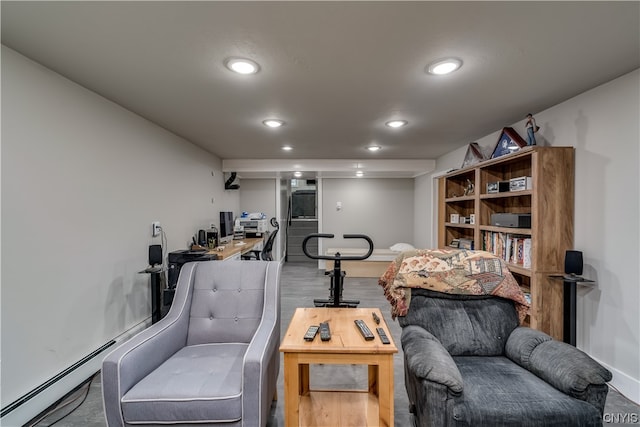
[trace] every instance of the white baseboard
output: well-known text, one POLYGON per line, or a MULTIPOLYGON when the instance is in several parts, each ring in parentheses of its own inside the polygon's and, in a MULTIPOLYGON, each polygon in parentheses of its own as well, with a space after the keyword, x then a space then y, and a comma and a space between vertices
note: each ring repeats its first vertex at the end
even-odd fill
POLYGON ((4 416, 0 420, 0 426, 9 427, 22 426, 44 411, 72 390, 101 369, 102 361, 107 354, 114 350, 117 345, 145 329, 151 324, 151 320, 148 319, 136 325, 115 338, 116 344, 109 347, 55 383, 4 416))
POLYGON ((612 367, 601 361, 597 360, 600 364, 612 372, 613 376, 612 380, 610 381, 610 385, 627 398, 635 403, 640 405, 640 380, 632 377, 612 367))

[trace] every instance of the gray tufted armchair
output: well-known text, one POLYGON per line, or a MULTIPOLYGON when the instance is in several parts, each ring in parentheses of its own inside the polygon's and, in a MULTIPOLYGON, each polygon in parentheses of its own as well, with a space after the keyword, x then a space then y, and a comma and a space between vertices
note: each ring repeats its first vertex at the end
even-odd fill
POLYGON ((176 426, 265 426, 269 417, 271 402, 275 400, 276 384, 279 367, 280 315, 280 264, 276 262, 224 261, 186 263, 181 270, 173 303, 166 317, 118 347, 104 359, 102 370, 102 387, 106 419, 109 426, 171 425, 176 426))
POLYGON ((606 382, 612 379, 611 373, 577 348, 554 340, 544 333, 525 327, 518 326, 518 318, 512 302, 498 297, 484 296, 450 295, 422 289, 412 289, 411 301, 407 315, 398 319, 403 328, 401 340, 404 352, 405 384, 416 424, 420 426, 524 427, 559 426, 600 426, 608 389, 606 382))

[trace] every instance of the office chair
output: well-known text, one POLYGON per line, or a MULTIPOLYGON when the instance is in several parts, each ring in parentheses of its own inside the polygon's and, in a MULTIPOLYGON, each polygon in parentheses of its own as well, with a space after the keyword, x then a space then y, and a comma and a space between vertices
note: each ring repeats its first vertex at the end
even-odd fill
POLYGON ((273 245, 275 238, 278 233, 279 229, 279 224, 275 217, 270 218, 270 225, 276 229, 270 233, 261 251, 255 250, 250 251, 240 257, 244 260, 250 260, 252 259, 268 261, 273 261, 272 253, 273 245))

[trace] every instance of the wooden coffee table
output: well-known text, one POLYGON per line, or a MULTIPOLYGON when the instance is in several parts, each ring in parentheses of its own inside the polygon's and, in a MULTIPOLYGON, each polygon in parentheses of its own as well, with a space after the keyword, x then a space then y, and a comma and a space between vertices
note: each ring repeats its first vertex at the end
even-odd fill
POLYGON ((376 308, 298 308, 294 314, 280 348, 284 355, 285 426, 394 426, 393 377, 393 354, 398 351, 380 310, 376 308), (309 383, 309 368, 310 364, 340 364, 344 365, 359 364, 368 365, 368 390, 311 390, 309 383), (331 333, 331 340, 322 342, 318 333, 312 342, 305 341, 303 337, 308 327, 329 321, 331 333), (354 319, 363 319, 375 336, 374 340, 366 341, 362 336, 354 323, 354 319), (382 327, 392 343, 384 346, 376 332, 376 327, 382 327), (374 311, 381 320, 377 326, 372 317, 374 311))

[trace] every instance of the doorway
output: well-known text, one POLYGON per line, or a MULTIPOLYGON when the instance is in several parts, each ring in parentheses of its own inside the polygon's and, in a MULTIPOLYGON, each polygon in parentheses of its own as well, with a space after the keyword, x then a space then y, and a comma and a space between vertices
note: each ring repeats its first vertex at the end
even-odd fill
MULTIPOLYGON (((304 253, 302 249, 302 243, 305 237, 313 233, 318 233, 318 198, 317 183, 315 179, 291 179, 289 182, 289 201, 287 227, 286 233, 287 239, 286 262, 309 262, 311 261, 304 253)), ((310 253, 317 253, 318 249, 317 244, 317 239, 312 239, 308 244, 307 248, 310 253)))

